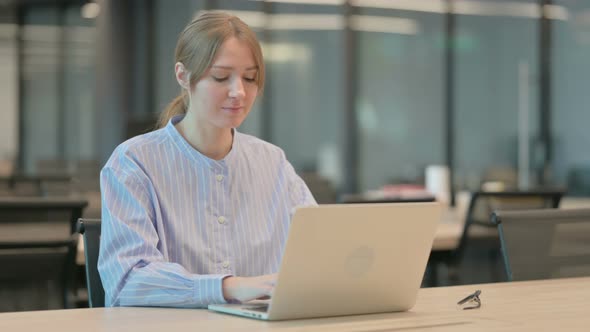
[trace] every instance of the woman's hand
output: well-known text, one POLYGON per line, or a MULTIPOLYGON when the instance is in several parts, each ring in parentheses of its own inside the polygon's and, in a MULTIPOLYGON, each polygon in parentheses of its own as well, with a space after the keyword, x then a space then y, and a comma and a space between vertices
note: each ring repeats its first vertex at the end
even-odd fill
POLYGON ((222 283, 223 295, 228 302, 232 301, 245 302, 252 300, 268 298, 270 297, 274 288, 277 274, 270 274, 256 277, 229 277, 224 279, 222 283))

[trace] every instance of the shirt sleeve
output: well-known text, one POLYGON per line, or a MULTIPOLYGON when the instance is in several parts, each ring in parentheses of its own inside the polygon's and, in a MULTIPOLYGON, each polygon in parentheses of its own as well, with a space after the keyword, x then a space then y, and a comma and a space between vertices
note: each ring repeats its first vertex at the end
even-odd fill
POLYGON ((292 205, 291 216, 293 215, 295 210, 299 207, 308 206, 316 206, 318 205, 310 190, 306 184, 302 179, 295 171, 291 164, 283 154, 283 159, 285 170, 287 175, 290 199, 292 205))
POLYGON ((209 304, 226 302, 222 290, 222 280, 229 275, 199 275, 188 272, 183 266, 168 261, 158 248, 159 236, 155 225, 157 198, 153 190, 148 176, 144 173, 140 163, 126 152, 117 149, 101 173, 102 216, 100 248, 98 267, 105 292, 105 305, 110 306, 157 306, 180 307, 205 307, 209 304))

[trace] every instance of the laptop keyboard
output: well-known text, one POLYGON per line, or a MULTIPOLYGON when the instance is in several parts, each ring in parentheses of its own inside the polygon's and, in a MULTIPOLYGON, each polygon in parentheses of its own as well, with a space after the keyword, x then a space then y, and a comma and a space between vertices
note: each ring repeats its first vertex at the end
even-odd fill
POLYGON ((263 304, 261 305, 251 306, 243 308, 245 309, 253 311, 262 312, 267 312, 269 307, 269 305, 267 304, 263 304))

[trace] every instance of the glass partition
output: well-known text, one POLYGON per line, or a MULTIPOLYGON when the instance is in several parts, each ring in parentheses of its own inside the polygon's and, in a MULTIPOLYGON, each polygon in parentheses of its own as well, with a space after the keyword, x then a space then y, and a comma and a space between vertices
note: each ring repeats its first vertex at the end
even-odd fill
POLYGON ((360 190, 376 189, 386 184, 421 183, 425 166, 444 162, 445 135, 444 104, 444 15, 439 12, 424 11, 418 6, 412 10, 397 9, 393 2, 391 8, 358 7, 355 28, 358 40, 358 99, 356 104, 360 141, 360 190))

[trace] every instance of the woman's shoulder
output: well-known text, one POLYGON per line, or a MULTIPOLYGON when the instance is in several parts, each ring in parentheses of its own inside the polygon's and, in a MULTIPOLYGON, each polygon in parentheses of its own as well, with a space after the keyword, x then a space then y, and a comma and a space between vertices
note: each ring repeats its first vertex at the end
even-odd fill
POLYGON ((263 140, 255 136, 243 133, 237 132, 238 137, 240 141, 240 145, 245 149, 254 151, 259 153, 262 152, 271 154, 279 157, 284 158, 284 151, 279 147, 269 142, 263 140))
POLYGON ((158 129, 153 131, 130 138, 121 143, 116 147, 107 164, 114 162, 121 157, 128 159, 141 160, 158 154, 156 153, 167 140, 166 132, 162 129, 158 129))
POLYGON ((164 128, 156 130, 132 137, 121 143, 118 147, 118 149, 122 149, 126 151, 135 151, 144 149, 148 148, 155 148, 162 145, 166 141, 167 135, 164 128))

